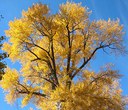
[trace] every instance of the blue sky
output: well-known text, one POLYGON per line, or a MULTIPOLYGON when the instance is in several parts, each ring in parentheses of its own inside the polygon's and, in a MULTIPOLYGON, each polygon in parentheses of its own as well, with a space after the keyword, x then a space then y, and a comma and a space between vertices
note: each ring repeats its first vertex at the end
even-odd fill
MULTIPOLYGON (((101 19, 108 20, 108 18, 114 19, 118 18, 120 19, 120 23, 124 25, 124 29, 125 33, 124 38, 124 43, 128 50, 128 45, 127 47, 128 41, 128 0, 70 0, 77 3, 81 2, 83 6, 87 6, 91 11, 92 9, 92 13, 90 17, 91 20, 95 19, 97 20, 101 19)), ((0 15, 1 13, 4 17, 5 18, 0 21, 0 35, 5 35, 4 30, 7 30, 8 28, 8 23, 9 21, 14 19, 15 18, 20 18, 22 10, 27 10, 29 6, 30 6, 34 3, 41 2, 49 5, 52 13, 56 13, 58 10, 59 4, 64 3, 67 1, 65 0, 1 0, 0 3, 0 15)), ((103 53, 99 52, 98 52, 96 60, 92 62, 92 68, 96 71, 98 71, 100 67, 106 63, 110 63, 111 62, 115 64, 115 69, 119 70, 120 73, 124 76, 120 79, 121 87, 123 90, 123 95, 128 95, 128 55, 126 56, 121 56, 107 55, 103 53)), ((4 94, 1 88, 0 91, 0 110, 21 110, 20 105, 20 100, 15 103, 11 106, 4 101, 4 94)), ((7 60, 7 64, 12 68, 17 68, 19 71, 20 65, 17 63, 13 63, 9 60, 7 60)), ((29 108, 32 105, 28 105, 30 106, 28 107, 22 108, 22 110, 29 110, 29 108)))

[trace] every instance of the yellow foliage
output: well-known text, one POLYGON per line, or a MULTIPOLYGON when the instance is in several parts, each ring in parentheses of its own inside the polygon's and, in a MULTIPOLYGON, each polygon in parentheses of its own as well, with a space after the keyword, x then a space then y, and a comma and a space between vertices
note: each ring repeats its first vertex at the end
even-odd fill
POLYGON ((22 66, 20 72, 7 68, 6 73, 0 83, 1 87, 7 92, 6 99, 9 103, 14 102, 17 98, 22 97, 22 107, 26 106, 31 100, 39 109, 46 110, 123 110, 125 104, 122 97, 121 92, 118 81, 119 76, 118 72, 113 70, 109 68, 105 68, 105 70, 98 73, 94 71, 89 71, 88 69, 90 61, 96 56, 96 52, 101 49, 105 51, 109 50, 115 52, 124 52, 124 49, 122 41, 122 37, 123 33, 122 31, 123 27, 119 24, 119 20, 115 21, 110 19, 107 21, 103 20, 95 21, 89 21, 89 15, 90 13, 86 7, 82 7, 80 3, 79 4, 67 2, 68 3, 60 5, 60 9, 58 13, 50 16, 48 6, 41 4, 35 4, 26 11, 23 11, 21 19, 15 19, 9 23, 9 30, 6 31, 6 35, 9 37, 9 41, 6 43, 4 43, 3 50, 9 54, 9 58, 14 61, 19 61, 22 66))
POLYGON ((1 83, 2 88, 6 91, 10 89, 11 87, 12 89, 15 84, 16 86, 19 78, 18 72, 16 70, 12 70, 8 68, 6 70, 6 74, 4 75, 3 76, 1 83))
POLYGON ((30 95, 25 96, 22 101, 22 107, 26 106, 31 98, 32 96, 32 94, 28 94, 30 95))

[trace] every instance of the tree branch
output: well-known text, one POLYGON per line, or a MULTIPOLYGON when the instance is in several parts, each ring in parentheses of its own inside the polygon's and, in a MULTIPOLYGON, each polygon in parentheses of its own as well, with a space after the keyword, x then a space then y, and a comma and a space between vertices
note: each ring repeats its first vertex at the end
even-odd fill
MULTIPOLYGON (((25 94, 29 94, 30 92, 25 86, 18 82, 19 85, 25 89, 26 90, 20 90, 16 89, 18 93, 25 94)), ((46 97, 46 94, 43 94, 39 92, 33 92, 32 94, 44 97, 46 97)))
POLYGON ((52 71, 51 71, 54 75, 56 82, 57 85, 59 85, 58 79, 56 73, 56 65, 54 53, 54 49, 53 42, 53 38, 50 38, 51 48, 52 58, 53 66, 54 70, 52 71))
POLYGON ((55 83, 48 79, 44 77, 43 78, 43 79, 52 84, 56 87, 58 86, 55 84, 55 83))
MULTIPOLYGON (((46 94, 43 94, 39 92, 34 92, 31 94, 39 96, 46 97, 46 94)), ((29 93, 26 91, 20 90, 22 91, 17 90, 18 93, 25 94, 29 94, 31 92, 29 90, 29 93)))
POLYGON ((87 60, 86 61, 84 57, 84 62, 83 63, 75 72, 72 76, 71 79, 73 79, 79 72, 85 65, 89 62, 97 51, 98 50, 102 48, 108 47, 112 44, 107 44, 109 45, 101 45, 95 49, 87 60))
POLYGON ((70 69, 70 65, 71 55, 71 46, 70 35, 70 31, 68 25, 68 23, 66 27, 68 34, 68 42, 69 48, 67 58, 67 75, 69 70, 70 69))
POLYGON ((52 58, 50 54, 47 50, 40 46, 34 43, 33 39, 31 37, 31 41, 33 45, 41 49, 47 53, 47 54, 50 58, 52 61, 52 58))
POLYGON ((39 77, 43 79, 57 87, 57 85, 49 79, 45 77, 33 75, 29 75, 28 77, 39 77))
POLYGON ((26 46, 27 50, 31 53, 39 60, 41 60, 41 58, 40 58, 32 51, 27 47, 27 44, 26 46))

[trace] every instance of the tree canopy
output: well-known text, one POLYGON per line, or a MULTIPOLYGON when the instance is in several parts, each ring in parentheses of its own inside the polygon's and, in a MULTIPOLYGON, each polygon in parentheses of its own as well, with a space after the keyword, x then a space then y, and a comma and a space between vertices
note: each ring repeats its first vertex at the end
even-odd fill
POLYGON ((22 106, 26 106, 30 101, 37 106, 37 108, 44 110, 124 110, 125 102, 124 102, 121 89, 119 85, 118 79, 120 75, 117 70, 115 70, 108 66, 101 70, 97 74, 95 71, 91 71, 87 68, 91 60, 95 60, 96 54, 98 50, 104 50, 101 52, 108 52, 116 54, 124 53, 125 49, 123 45, 123 26, 119 24, 119 20, 113 20, 109 19, 108 21, 103 20, 93 21, 90 20, 89 17, 91 13, 87 7, 83 7, 79 4, 67 2, 68 3, 60 5, 59 12, 55 14, 51 14, 48 6, 40 3, 39 4, 35 4, 26 11, 23 11, 21 19, 15 19, 9 22, 9 30, 6 31, 7 36, 9 37, 9 41, 4 44, 3 50, 9 54, 9 58, 13 61, 19 61, 22 66, 20 71, 8 67, 4 76, 1 82, 1 86, 7 94, 6 99, 9 103, 13 103, 16 99, 22 97, 22 106))

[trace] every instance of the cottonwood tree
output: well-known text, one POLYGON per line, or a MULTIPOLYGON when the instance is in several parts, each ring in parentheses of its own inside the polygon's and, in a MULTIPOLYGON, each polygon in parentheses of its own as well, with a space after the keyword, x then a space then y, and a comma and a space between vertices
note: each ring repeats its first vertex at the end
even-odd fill
POLYGON ((90 71, 88 67, 90 60, 94 60, 94 58, 98 50, 103 50, 103 52, 121 53, 125 52, 124 51, 122 40, 123 31, 122 33, 123 26, 119 25, 119 20, 114 21, 109 19, 108 21, 103 20, 95 21, 90 21, 89 18, 90 13, 86 7, 82 7, 81 4, 72 3, 66 2, 68 3, 60 5, 59 12, 56 14, 51 14, 47 5, 39 4, 35 4, 26 11, 23 11, 21 19, 15 19, 14 21, 10 21, 9 25, 10 29, 6 31, 7 37, 8 35, 10 39, 8 43, 4 43, 4 48, 2 49, 9 54, 9 58, 13 61, 19 61, 22 66, 20 71, 13 69, 7 68, 6 73, 3 77, 1 82, 1 86, 7 94, 6 99, 9 103, 13 103, 17 98, 22 98, 22 106, 26 105, 30 102, 34 103, 39 109, 46 110, 124 110, 125 103, 124 102, 121 93, 121 88, 119 87, 118 80, 119 76, 118 71, 114 70, 109 67, 103 69, 97 73, 94 71, 90 71))

